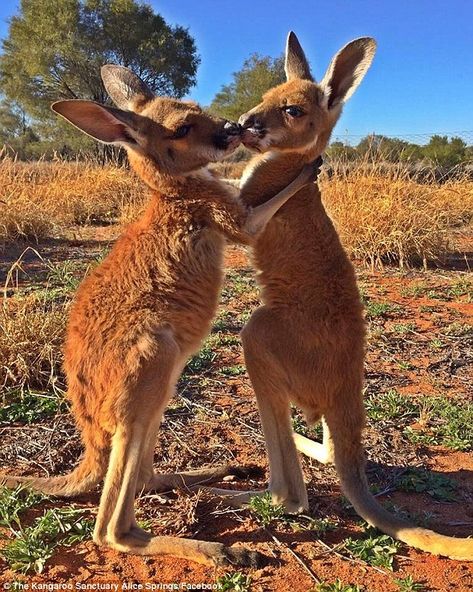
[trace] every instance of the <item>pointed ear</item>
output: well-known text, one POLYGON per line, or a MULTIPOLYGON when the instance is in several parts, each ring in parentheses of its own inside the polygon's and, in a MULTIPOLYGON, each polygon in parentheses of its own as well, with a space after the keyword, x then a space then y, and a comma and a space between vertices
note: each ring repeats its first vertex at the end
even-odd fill
POLYGON ((374 39, 366 37, 357 39, 349 43, 338 52, 332 60, 326 73, 320 84, 327 96, 329 109, 344 101, 348 100, 362 80, 372 62, 376 49, 376 43, 374 39))
POLYGON ((137 75, 127 68, 119 65, 108 64, 101 67, 101 73, 102 80, 107 91, 118 108, 132 110, 141 107, 147 102, 153 99, 155 96, 151 90, 137 75))
POLYGON ((136 133, 139 116, 133 113, 101 105, 92 101, 80 100, 65 100, 52 103, 51 109, 60 115, 76 127, 90 136, 104 143, 126 145, 130 146, 137 144, 136 133))
POLYGON ((285 57, 285 69, 287 80, 300 79, 313 80, 310 70, 310 67, 303 50, 294 32, 290 31, 287 38, 285 57))

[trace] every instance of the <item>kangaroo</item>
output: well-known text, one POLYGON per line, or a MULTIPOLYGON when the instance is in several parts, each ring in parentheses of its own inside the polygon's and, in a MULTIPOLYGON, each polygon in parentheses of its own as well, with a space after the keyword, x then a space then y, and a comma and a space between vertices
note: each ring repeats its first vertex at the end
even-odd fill
MULTIPOLYGON (((290 513, 308 510, 308 499, 297 450, 323 463, 334 462, 344 492, 360 516, 389 535, 419 549, 456 559, 473 560, 473 540, 450 537, 411 525, 384 510, 370 493, 366 477, 362 433, 366 421, 362 395, 365 346, 365 322, 353 267, 323 206, 317 184, 301 189, 269 223, 253 244, 253 256, 264 305, 253 313, 241 334, 246 366, 256 394, 270 465, 269 489, 274 503, 283 504, 290 513), (289 400, 301 407, 310 423, 323 420, 323 444, 294 433, 291 428, 289 400)), ((244 145, 262 153, 250 162, 242 177, 240 198, 249 206, 255 207, 283 187, 297 170, 323 153, 346 101, 361 82, 374 57, 376 44, 372 38, 360 38, 343 47, 334 57, 320 83, 314 82, 308 62, 296 36, 291 32, 288 37, 285 58, 286 82, 268 91, 261 103, 240 117, 244 145)), ((256 492, 232 492, 213 489, 216 494, 229 497, 230 504, 242 505, 256 492)))
POLYGON ((88 275, 79 288, 70 312, 65 347, 65 367, 72 410, 82 435, 85 451, 81 462, 69 475, 47 478, 3 476, 8 487, 21 483, 50 494, 69 497, 89 490, 105 477, 93 536, 95 543, 133 554, 167 554, 211 565, 255 565, 262 557, 257 553, 212 542, 158 536, 154 537, 137 526, 134 510, 134 494, 141 489, 168 489, 182 482, 188 485, 206 480, 218 480, 231 469, 209 469, 173 475, 156 475, 153 470, 154 447, 162 415, 185 364, 209 332, 216 309, 222 278, 222 256, 225 238, 249 244, 278 208, 305 184, 314 179, 311 165, 304 168, 297 178, 264 205, 251 208, 239 202, 237 191, 209 173, 205 166, 231 153, 241 141, 239 125, 207 115, 197 104, 154 96, 145 83, 128 69, 112 64, 102 67, 103 82, 118 109, 83 100, 66 100, 53 103, 52 109, 83 132, 104 143, 121 145, 126 148, 131 166, 151 190, 151 201, 141 218, 127 228, 103 262, 88 275))

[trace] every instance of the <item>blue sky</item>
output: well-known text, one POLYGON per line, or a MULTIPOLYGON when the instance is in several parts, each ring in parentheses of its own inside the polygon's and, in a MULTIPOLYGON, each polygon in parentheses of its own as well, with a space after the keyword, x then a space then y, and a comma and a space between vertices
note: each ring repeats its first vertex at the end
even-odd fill
MULTIPOLYGON (((209 103, 222 84, 230 82, 232 73, 240 68, 245 58, 255 51, 263 55, 277 56, 282 52, 288 29, 296 32, 312 65, 314 75, 320 79, 333 54, 348 41, 359 36, 374 36, 378 42, 378 51, 373 65, 362 84, 345 108, 345 112, 335 134, 363 135, 372 132, 404 136, 417 134, 446 133, 473 130, 473 3, 469 0, 332 0, 325 2, 310 0, 151 0, 151 4, 167 21, 188 27, 195 38, 202 62, 198 74, 198 84, 189 94, 204 105, 209 103)), ((0 8, 0 36, 4 36, 7 30, 6 19, 16 12, 17 0, 2 0, 0 8)))

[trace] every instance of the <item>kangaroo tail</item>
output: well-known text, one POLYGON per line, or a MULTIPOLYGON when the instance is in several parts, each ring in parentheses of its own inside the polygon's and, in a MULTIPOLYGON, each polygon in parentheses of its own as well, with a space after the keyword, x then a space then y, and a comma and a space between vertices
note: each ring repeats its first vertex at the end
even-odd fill
POLYGON ((25 477, 5 475, 0 474, 0 484, 10 488, 22 485, 49 495, 61 497, 72 497, 89 491, 99 483, 103 477, 107 468, 108 456, 108 448, 99 448, 88 445, 78 466, 71 472, 65 475, 47 478, 41 477, 25 477))
POLYGON ((354 507, 357 513, 370 524, 396 539, 401 541, 412 547, 437 555, 448 557, 452 559, 467 561, 473 561, 473 538, 459 538, 442 535, 433 531, 415 526, 401 519, 386 511, 376 500, 370 492, 365 473, 363 455, 358 455, 339 459, 335 454, 335 465, 340 478, 343 491, 354 507))

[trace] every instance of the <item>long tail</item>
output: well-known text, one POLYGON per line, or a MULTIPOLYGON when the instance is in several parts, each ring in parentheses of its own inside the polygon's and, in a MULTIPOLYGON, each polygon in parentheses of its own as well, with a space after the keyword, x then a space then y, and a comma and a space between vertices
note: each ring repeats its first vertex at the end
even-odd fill
MULTIPOLYGON (((370 492, 365 472, 363 455, 352 449, 349 453, 345 448, 345 454, 335 454, 335 467, 340 478, 343 491, 359 515, 370 524, 396 539, 401 541, 412 547, 434 554, 465 561, 473 561, 473 538, 459 538, 442 535, 431 530, 418 527, 398 518, 383 508, 377 501, 370 492)), ((306 446, 306 450, 300 450, 311 456, 310 448, 306 446)))
POLYGON ((25 477, 5 475, 0 474, 0 485, 11 488, 22 485, 43 493, 60 497, 71 497, 85 493, 91 490, 100 482, 104 475, 106 470, 108 459, 108 450, 103 448, 99 449, 95 447, 88 445, 78 466, 71 472, 65 475, 47 478, 39 477, 25 477))
POLYGON ((353 459, 349 459, 349 462, 336 460, 336 468, 341 480, 342 488, 358 514, 370 524, 378 528, 387 534, 411 546, 424 551, 458 560, 473 561, 473 539, 467 538, 459 538, 442 535, 431 530, 418 527, 396 517, 387 511, 378 503, 369 490, 364 468, 364 463, 361 459, 357 462, 353 459))

